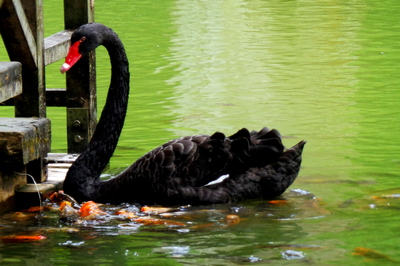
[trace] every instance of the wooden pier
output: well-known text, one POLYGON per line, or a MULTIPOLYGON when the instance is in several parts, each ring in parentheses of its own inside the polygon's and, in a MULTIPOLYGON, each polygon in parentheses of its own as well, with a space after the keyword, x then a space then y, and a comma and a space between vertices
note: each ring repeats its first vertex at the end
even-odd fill
POLYGON ((94 21, 94 0, 64 0, 64 30, 45 38, 43 28, 43 0, 0 0, 0 32, 11 62, 0 62, 0 111, 3 105, 13 105, 15 109, 15 118, 0 118, 0 213, 16 208, 23 208, 39 204, 35 181, 42 196, 62 187, 62 182, 69 166, 76 156, 69 154, 78 154, 85 149, 97 124, 96 110, 95 57, 94 52, 81 59, 66 75, 66 88, 46 88, 45 81, 45 66, 60 60, 66 56, 70 43, 69 39, 74 29, 83 24, 94 21), (68 154, 50 154, 51 146, 51 122, 46 117, 46 106, 66 106, 68 154))

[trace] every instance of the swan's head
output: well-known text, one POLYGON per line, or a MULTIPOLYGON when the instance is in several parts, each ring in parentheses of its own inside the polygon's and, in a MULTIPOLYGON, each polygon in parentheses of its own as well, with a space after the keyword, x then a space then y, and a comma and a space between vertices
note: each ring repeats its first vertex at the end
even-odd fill
POLYGON ((90 24, 85 24, 81 26, 72 34, 71 39, 71 45, 65 61, 60 70, 62 74, 63 73, 67 72, 82 56, 97 48, 103 42, 102 31, 104 31, 106 27, 104 25, 96 23, 88 23, 90 24))

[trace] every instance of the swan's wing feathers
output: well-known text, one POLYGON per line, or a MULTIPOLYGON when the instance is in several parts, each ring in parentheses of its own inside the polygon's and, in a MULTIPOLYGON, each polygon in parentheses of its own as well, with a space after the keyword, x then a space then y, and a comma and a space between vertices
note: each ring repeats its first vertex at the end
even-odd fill
POLYGON ((281 141, 281 136, 277 130, 271 130, 264 128, 258 132, 253 131, 251 134, 245 127, 227 138, 222 132, 217 132, 212 135, 197 135, 184 137, 172 140, 148 153, 137 161, 133 166, 134 176, 139 176, 145 179, 149 179, 153 182, 168 182, 168 185, 181 186, 203 186, 225 174, 236 175, 241 173, 252 167, 260 167, 277 161, 283 152, 284 147, 281 141))
POLYGON ((269 130, 266 126, 259 131, 252 131, 250 135, 250 140, 249 155, 251 158, 250 163, 250 167, 261 167, 277 161, 283 152, 284 148, 281 138, 281 134, 275 129, 269 130))
POLYGON ((226 138, 224 134, 218 132, 211 136, 205 135, 199 135, 184 137, 170 141, 156 148, 139 159, 132 165, 128 171, 132 177, 136 179, 147 180, 152 183, 160 182, 174 187, 181 186, 202 186, 224 174, 228 163, 232 160, 232 156, 229 150, 231 141, 226 138))
POLYGON ((178 151, 178 156, 175 156, 175 172, 172 177, 177 184, 181 185, 202 186, 216 179, 225 173, 227 165, 232 159, 232 157, 229 151, 230 146, 230 142, 223 133, 217 132, 210 136, 204 135, 198 135, 184 138, 177 143, 183 145, 183 149, 178 151))

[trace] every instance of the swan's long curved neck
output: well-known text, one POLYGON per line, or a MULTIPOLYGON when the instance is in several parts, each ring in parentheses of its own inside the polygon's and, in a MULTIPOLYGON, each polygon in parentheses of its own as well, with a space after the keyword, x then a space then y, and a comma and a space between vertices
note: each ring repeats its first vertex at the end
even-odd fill
POLYGON ((100 182, 99 176, 110 160, 117 145, 120 134, 124 123, 127 107, 129 92, 129 69, 127 57, 122 43, 118 37, 111 29, 106 28, 103 32, 103 44, 106 48, 110 57, 112 70, 110 86, 105 105, 95 131, 89 144, 87 149, 81 154, 70 168, 64 183, 64 190, 79 201, 91 199, 95 199, 100 182))

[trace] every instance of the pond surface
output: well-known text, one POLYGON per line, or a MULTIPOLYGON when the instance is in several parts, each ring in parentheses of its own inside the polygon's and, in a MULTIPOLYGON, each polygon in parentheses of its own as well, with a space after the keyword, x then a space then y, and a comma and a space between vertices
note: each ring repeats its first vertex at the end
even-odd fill
MULTIPOLYGON (((284 145, 291 146, 303 139, 307 140, 301 172, 294 185, 275 202, 255 201, 178 210, 171 219, 185 225, 136 225, 131 221, 80 224, 64 223, 57 212, 47 211, 42 218, 28 217, 24 221, 10 213, 0 219, 0 236, 18 234, 47 236, 44 240, 25 243, 0 243, 0 263, 64 265, 77 263, 144 265, 225 265, 260 264, 291 265, 308 263, 318 265, 394 265, 400 262, 400 184, 400 136, 399 132, 400 110, 400 1, 392 0, 382 2, 373 0, 226 1, 219 0, 187 1, 112 1, 96 0, 96 21, 107 25, 117 32, 125 45, 130 60, 131 82, 130 104, 124 129, 117 149, 105 176, 116 174, 149 150, 171 139, 184 135, 211 134, 218 130, 230 134, 243 127, 258 130, 265 126, 278 129, 284 137, 284 145), (240 216, 240 223, 228 227, 224 219, 228 213, 240 216)), ((48 116, 52 121, 52 152, 66 152, 64 109, 49 107, 48 116)), ((104 48, 98 48, 97 56, 98 107, 103 106, 109 81, 109 60, 104 48)), ((45 1, 45 26, 46 36, 62 29, 62 6, 58 1, 45 1)), ((46 67, 46 87, 64 87, 64 81, 58 70, 61 63, 46 67)), ((13 116, 12 108, 0 107, 1 116, 13 116)), ((114 207, 106 205, 105 210, 111 212, 114 207)), ((0 59, 8 60, 3 51, 0 59)))

